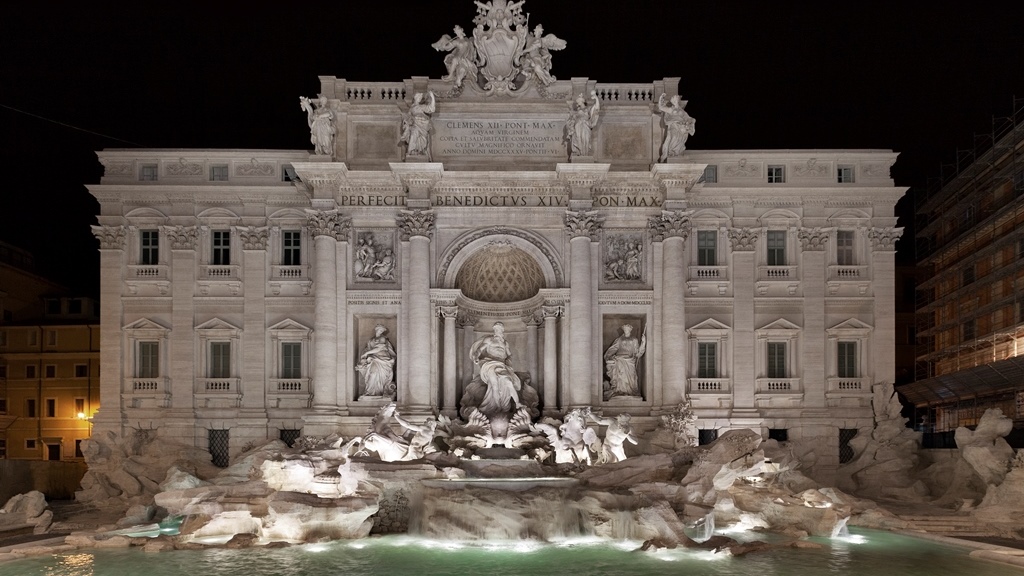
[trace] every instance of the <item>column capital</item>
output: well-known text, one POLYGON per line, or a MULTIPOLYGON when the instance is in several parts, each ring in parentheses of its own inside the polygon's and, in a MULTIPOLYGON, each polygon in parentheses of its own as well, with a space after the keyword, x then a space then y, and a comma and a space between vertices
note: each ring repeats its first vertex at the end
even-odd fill
POLYGON ((579 210, 575 211, 567 210, 564 217, 565 228, 567 233, 571 239, 585 237, 596 241, 598 232, 603 225, 604 217, 596 211, 579 210))
POLYGON ((457 316, 457 323, 460 327, 464 328, 468 326, 473 327, 477 323, 478 319, 477 315, 471 313, 467 310, 463 309, 460 309, 457 316))
POLYGON ((457 319, 459 311, 458 306, 439 306, 437 309, 439 317, 446 320, 451 319, 457 319))
POLYGON ((894 228, 882 227, 873 227, 868 230, 868 237, 871 242, 873 251, 885 252, 886 251, 895 251, 895 243, 902 235, 904 229, 901 227, 894 228))
POLYGON ((759 230, 750 228, 729 228, 727 231, 733 252, 754 251, 756 242, 759 236, 759 230))
POLYGON ((268 227, 260 227, 250 226, 246 227, 236 226, 235 229, 242 241, 243 249, 252 251, 261 250, 266 250, 268 244, 269 232, 268 227))
POLYGON ((93 225, 91 228, 92 232, 100 242, 100 250, 123 250, 126 242, 126 228, 123 226, 111 226, 93 225))
POLYGON ((543 316, 545 320, 550 319, 555 319, 560 316, 564 315, 564 308, 561 306, 542 306, 540 310, 541 315, 543 316))
POLYGON ((798 232, 798 237, 801 243, 802 250, 807 251, 823 251, 829 239, 829 232, 820 228, 801 228, 798 232))
POLYGON ((541 320, 539 316, 539 311, 535 311, 527 315, 522 318, 523 322, 529 327, 536 327, 541 324, 541 320))
POLYGON ((433 211, 428 209, 416 209, 412 210, 400 210, 396 218, 397 224, 399 228, 401 239, 406 241, 415 236, 431 237, 434 230, 435 219, 435 215, 433 211))
POLYGON ((172 250, 195 250, 198 243, 198 234, 199 230, 197 226, 162 226, 161 231, 168 239, 172 250))
POLYGON ((351 228, 351 218, 343 215, 337 210, 312 210, 306 209, 307 219, 306 224, 314 237, 319 236, 329 236, 339 241, 347 241, 351 228))
POLYGON ((691 210, 677 210, 675 211, 663 211, 661 215, 650 217, 648 223, 648 228, 651 233, 654 240, 659 242, 669 238, 678 237, 684 240, 687 238, 690 230, 690 215, 694 212, 691 210))

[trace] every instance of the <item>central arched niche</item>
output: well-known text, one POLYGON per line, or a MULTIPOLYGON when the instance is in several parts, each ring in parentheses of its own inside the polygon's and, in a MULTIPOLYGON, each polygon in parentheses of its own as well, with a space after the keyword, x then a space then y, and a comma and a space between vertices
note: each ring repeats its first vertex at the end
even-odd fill
POLYGON ((460 289, 465 297, 482 302, 499 303, 517 302, 531 298, 546 286, 544 273, 537 261, 529 254, 508 240, 495 239, 478 249, 460 266, 455 278, 455 287, 460 289))

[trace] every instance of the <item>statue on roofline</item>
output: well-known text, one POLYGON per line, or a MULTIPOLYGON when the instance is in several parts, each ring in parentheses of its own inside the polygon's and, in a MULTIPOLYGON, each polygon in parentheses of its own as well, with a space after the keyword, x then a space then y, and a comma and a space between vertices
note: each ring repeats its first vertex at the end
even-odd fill
POLYGON ((662 118, 665 125, 665 134, 663 144, 661 148, 659 161, 663 163, 670 157, 680 156, 684 150, 687 138, 695 133, 695 120, 686 113, 684 109, 685 103, 681 101, 678 95, 671 96, 670 105, 665 105, 665 94, 663 93, 659 96, 658 107, 662 114, 662 118))
POLYGON ((476 63, 477 53, 473 40, 467 37, 460 26, 454 26, 455 38, 446 34, 431 46, 436 50, 449 52, 444 59, 448 74, 442 77, 442 81, 451 81, 455 87, 461 88, 466 79, 475 84, 477 77, 477 67, 476 63))
POLYGON ((334 113, 330 108, 326 97, 320 94, 316 100, 316 108, 308 97, 300 97, 300 106, 307 114, 307 121, 311 134, 310 138, 317 155, 333 156, 333 144, 335 132, 334 121, 334 113))

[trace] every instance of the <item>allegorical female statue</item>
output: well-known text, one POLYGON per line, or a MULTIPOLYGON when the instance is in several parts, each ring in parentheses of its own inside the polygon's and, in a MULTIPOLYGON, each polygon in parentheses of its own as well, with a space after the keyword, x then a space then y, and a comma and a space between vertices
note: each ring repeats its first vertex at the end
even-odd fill
POLYGON ((407 143, 407 156, 427 155, 429 144, 429 136, 431 125, 430 115, 434 113, 436 106, 436 99, 432 91, 427 93, 430 102, 424 102, 424 93, 416 93, 412 104, 403 118, 403 129, 401 141, 407 143))
POLYGON ((631 334, 633 327, 629 324, 622 324, 622 335, 616 338, 606 351, 604 356, 610 387, 605 393, 605 400, 615 396, 640 396, 637 368, 638 360, 646 353, 646 334, 643 334, 639 340, 631 334))
POLYGON ((686 113, 678 95, 671 96, 670 105, 665 105, 665 94, 661 94, 658 103, 658 107, 661 112, 665 126, 665 135, 663 144, 661 148, 659 162, 666 162, 668 158, 681 155, 684 150, 687 138, 695 133, 695 120, 686 113))
POLYGON ((588 106, 582 94, 578 95, 574 104, 570 105, 570 113, 565 126, 565 137, 569 144, 570 152, 570 159, 579 156, 592 156, 592 130, 597 124, 600 114, 600 102, 595 91, 591 91, 592 105, 588 106))
POLYGON ((307 121, 311 134, 311 141, 315 149, 315 155, 333 156, 333 144, 335 132, 334 121, 334 113, 328 106, 328 102, 326 97, 319 95, 316 102, 315 110, 309 98, 300 97, 300 106, 307 114, 307 121))
POLYGON ((394 381, 394 370, 396 359, 395 349, 390 341, 386 336, 387 328, 380 324, 376 324, 374 331, 374 337, 368 341, 355 368, 363 378, 365 396, 389 397, 393 398, 396 388, 394 381))

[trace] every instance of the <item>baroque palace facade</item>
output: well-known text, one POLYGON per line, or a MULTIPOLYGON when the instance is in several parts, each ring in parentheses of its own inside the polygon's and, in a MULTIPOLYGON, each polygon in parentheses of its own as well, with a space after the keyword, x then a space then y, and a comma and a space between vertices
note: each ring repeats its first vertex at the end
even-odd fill
POLYGON ((93 422, 99 432, 151 428, 166 438, 210 449, 217 461, 267 437, 364 433, 373 415, 394 399, 402 415, 457 414, 477 371, 470 347, 502 323, 510 361, 541 416, 587 405, 608 415, 630 413, 638 429, 648 429, 689 401, 704 441, 720 430, 746 428, 813 447, 820 471, 834 470, 850 434, 872 427, 872 385, 894 380, 894 205, 904 192, 888 176, 896 153, 876 150, 686 150, 686 138, 695 131, 674 77, 646 84, 607 84, 583 78, 557 80, 550 74, 551 54, 566 43, 542 31, 527 32, 518 6, 481 6, 471 38, 459 28, 434 45, 445 52, 446 77, 390 83, 358 83, 322 76, 320 98, 302 101, 316 151, 236 150, 106 150, 98 154, 106 175, 89 189, 102 206, 95 229, 101 249, 101 407, 93 422), (469 58, 503 42, 513 47, 513 60, 469 58))

